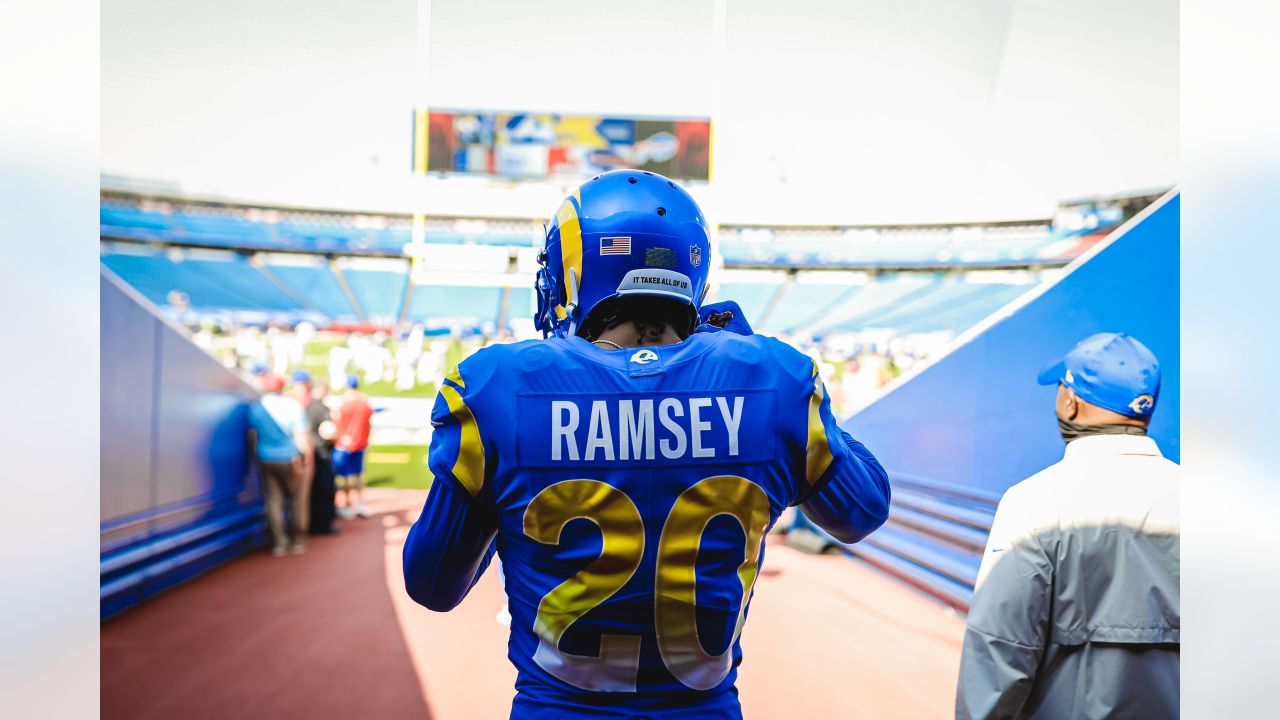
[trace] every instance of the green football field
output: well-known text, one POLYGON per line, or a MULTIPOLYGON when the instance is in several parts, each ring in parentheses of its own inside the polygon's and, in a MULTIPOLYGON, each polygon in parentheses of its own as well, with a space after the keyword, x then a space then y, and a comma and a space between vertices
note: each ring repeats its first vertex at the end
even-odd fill
POLYGON ((367 448, 365 456, 365 483, 371 487, 383 487, 403 489, 425 489, 429 486, 430 476, 426 462, 427 446, 393 445, 378 445, 367 448))

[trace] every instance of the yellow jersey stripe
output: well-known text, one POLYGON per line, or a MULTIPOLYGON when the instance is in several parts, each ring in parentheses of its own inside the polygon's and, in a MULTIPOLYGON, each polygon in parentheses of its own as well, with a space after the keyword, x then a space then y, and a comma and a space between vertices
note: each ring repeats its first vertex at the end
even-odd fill
POLYGON ((461 377, 459 368, 455 367, 453 371, 446 375, 446 379, 452 382, 460 388, 465 389, 465 383, 461 377))
POLYGON ((806 454, 806 479, 811 486, 823 475, 833 459, 821 413, 821 406, 825 396, 825 390, 820 378, 815 379, 814 392, 810 395, 808 418, 808 432, 806 454))
POLYGON ((454 388, 447 384, 442 384, 440 391, 448 405, 451 414, 460 424, 460 434, 458 455, 452 469, 453 475, 472 497, 477 496, 482 488, 485 477, 485 451, 474 415, 454 388))

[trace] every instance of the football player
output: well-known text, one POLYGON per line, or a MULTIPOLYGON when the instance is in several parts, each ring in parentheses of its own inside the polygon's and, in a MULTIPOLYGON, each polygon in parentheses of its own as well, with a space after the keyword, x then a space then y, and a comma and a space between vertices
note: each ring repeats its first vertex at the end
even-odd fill
POLYGON ((855 543, 885 523, 891 496, 885 472, 870 452, 838 427, 813 360, 778 340, 752 333, 732 303, 702 309, 710 257, 708 227, 699 206, 683 189, 659 174, 621 169, 590 179, 562 203, 550 225, 537 279, 537 324, 549 338, 483 348, 443 381, 433 412, 429 465, 434 478, 425 507, 406 540, 403 560, 409 596, 434 611, 449 611, 464 598, 496 552, 502 557, 511 618, 510 658, 519 671, 512 718, 636 717, 740 718, 735 676, 742 655, 739 640, 763 558, 765 534, 786 507, 795 506, 841 542, 855 543))

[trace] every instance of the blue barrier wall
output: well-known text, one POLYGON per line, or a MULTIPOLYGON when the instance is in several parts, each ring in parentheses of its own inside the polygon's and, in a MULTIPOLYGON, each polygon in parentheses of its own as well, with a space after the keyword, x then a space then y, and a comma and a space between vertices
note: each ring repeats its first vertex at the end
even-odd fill
POLYGON ((1166 196, 1067 268, 1062 278, 1001 311, 961 338, 953 349, 842 424, 877 455, 892 476, 895 512, 885 535, 869 539, 864 556, 961 607, 966 607, 982 544, 998 499, 1005 489, 1061 459, 1064 448, 1053 413, 1056 388, 1036 385, 1038 370, 1068 351, 1078 340, 1100 331, 1124 331, 1138 338, 1152 350, 1162 365, 1162 388, 1149 432, 1169 459, 1180 459, 1179 272, 1179 195, 1166 196))
POLYGON ((257 396, 254 390, 192 343, 181 329, 168 323, 154 307, 104 267, 101 276, 101 503, 100 548, 101 614, 104 618, 265 540, 260 492, 246 452, 247 406, 257 396))

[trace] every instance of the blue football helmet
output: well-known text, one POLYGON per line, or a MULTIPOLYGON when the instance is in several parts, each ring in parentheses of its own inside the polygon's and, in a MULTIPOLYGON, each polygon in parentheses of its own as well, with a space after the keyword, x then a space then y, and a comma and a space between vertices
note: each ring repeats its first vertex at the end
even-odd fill
POLYGON ((543 334, 564 337, 581 334, 586 320, 601 303, 626 296, 650 296, 674 299, 688 305, 694 319, 705 295, 710 261, 709 233, 704 215, 694 199, 683 189, 662 175, 638 170, 613 170, 587 181, 562 203, 548 229, 535 284, 538 300, 535 322, 543 334))

